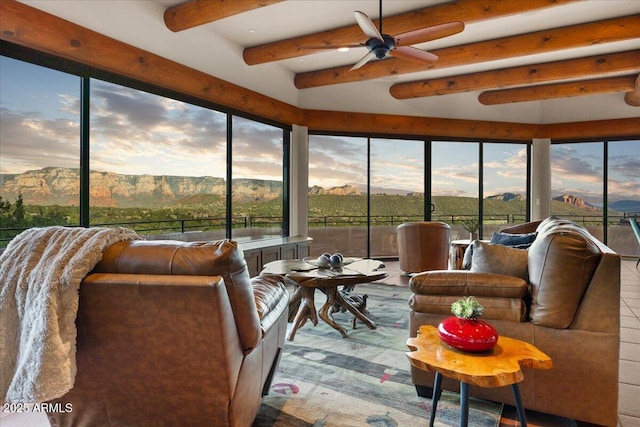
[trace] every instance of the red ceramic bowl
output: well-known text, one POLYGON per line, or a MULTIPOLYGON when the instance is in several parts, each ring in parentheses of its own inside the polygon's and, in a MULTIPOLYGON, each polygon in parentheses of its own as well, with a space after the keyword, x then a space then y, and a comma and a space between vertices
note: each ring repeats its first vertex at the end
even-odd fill
POLYGON ((442 341, 452 347, 467 352, 482 352, 487 351, 494 347, 498 339, 498 335, 495 329, 489 324, 481 320, 460 318, 452 316, 443 320, 438 327, 438 334, 442 341))

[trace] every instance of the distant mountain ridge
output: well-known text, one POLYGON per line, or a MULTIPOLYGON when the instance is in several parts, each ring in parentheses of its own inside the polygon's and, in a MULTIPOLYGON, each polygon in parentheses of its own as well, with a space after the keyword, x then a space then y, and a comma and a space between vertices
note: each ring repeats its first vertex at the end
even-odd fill
MULTIPOLYGON (((91 203, 95 205, 114 207, 125 207, 129 206, 150 207, 167 206, 196 195, 215 195, 223 197, 226 190, 225 179, 209 176, 199 177, 144 175, 130 175, 108 172, 90 171, 90 191, 91 203)), ((21 193, 25 203, 40 205, 57 205, 66 206, 78 204, 80 179, 79 169, 52 167, 48 167, 38 170, 33 170, 20 174, 0 175, 0 194, 4 199, 15 200, 21 193)), ((233 180, 233 198, 240 201, 255 200, 271 200, 282 196, 282 182, 276 181, 239 178, 233 180)))
POLYGON ((588 203, 581 198, 570 194, 566 194, 553 198, 552 200, 558 201, 575 206, 580 208, 589 209, 596 209, 598 208, 588 203))
POLYGON ((361 190, 356 186, 350 185, 346 185, 338 187, 327 189, 317 185, 310 188, 308 194, 311 195, 361 195, 361 190))
MULTIPOLYGON (((195 203, 208 203, 217 198, 223 198, 226 190, 225 179, 211 176, 195 177, 160 175, 131 175, 109 172, 91 171, 90 176, 91 186, 90 191, 91 203, 97 206, 120 207, 146 207, 153 208, 175 205, 189 205, 195 203)), ((77 205, 79 200, 79 169, 52 167, 46 167, 42 169, 28 171, 21 174, 0 174, 0 197, 13 203, 21 193, 25 203, 35 205, 55 205, 66 206, 77 205)), ((233 200, 238 201, 269 201, 282 196, 282 185, 281 181, 239 178, 233 180, 233 200)), ((345 185, 337 187, 327 188, 315 186, 309 188, 309 195, 363 195, 362 189, 355 185, 345 185)), ((618 212, 640 212, 640 200, 620 200, 609 204, 609 209, 618 212)), ((581 209, 599 209, 577 196, 566 194, 553 199, 581 209)), ((526 199, 520 194, 508 192, 485 197, 488 199, 504 201, 521 201, 526 199)), ((390 190, 388 194, 403 194, 409 196, 423 196, 423 193, 398 190, 390 190)))
POLYGON ((487 196, 486 199, 493 199, 505 201, 520 201, 525 200, 525 197, 520 194, 507 192, 507 193, 500 194, 491 196, 487 196))
MULTIPOLYGON (((90 191, 91 203, 96 206, 119 207, 157 207, 175 205, 184 205, 206 201, 210 201, 212 197, 224 197, 226 190, 225 178, 207 176, 195 177, 160 175, 132 175, 109 172, 90 171, 90 191)), ((14 201, 21 193, 25 204, 42 205, 59 205, 64 206, 77 205, 79 200, 79 168, 46 167, 38 170, 32 170, 19 174, 0 174, 0 195, 4 200, 14 201)), ((282 181, 238 178, 233 180, 233 200, 238 201, 267 201, 282 197, 282 181)), ((327 189, 317 186, 308 189, 310 195, 361 195, 360 189, 352 184, 327 189)))
POLYGON ((636 213, 640 212, 640 201, 636 200, 620 200, 609 204, 609 209, 619 212, 628 213, 636 213))

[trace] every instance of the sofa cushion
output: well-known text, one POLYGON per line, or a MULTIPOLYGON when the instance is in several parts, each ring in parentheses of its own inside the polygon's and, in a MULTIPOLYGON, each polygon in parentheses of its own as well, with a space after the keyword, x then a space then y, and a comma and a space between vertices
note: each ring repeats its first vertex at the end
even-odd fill
POLYGON ((529 279, 532 289, 532 301, 530 315, 531 321, 537 325, 561 329, 568 328, 571 324, 579 304, 599 262, 601 255, 598 245, 584 228, 571 224, 559 224, 543 231, 536 239, 528 250, 529 279))
POLYGON ((431 271, 418 274, 412 277, 409 283, 410 288, 415 294, 430 295, 448 295, 458 297, 470 295, 479 297, 513 298, 520 299, 528 295, 528 284, 523 279, 499 274, 485 273, 474 273, 458 270, 444 270, 442 271, 431 271))
POLYGON ((522 279, 528 282, 528 258, 526 250, 514 248, 502 245, 488 243, 477 240, 472 243, 473 249, 473 255, 471 259, 471 272, 482 272, 500 274, 517 277, 522 279))
POLYGON ((533 242, 537 236, 537 232, 522 234, 515 234, 500 232, 494 232, 491 238, 490 243, 513 247, 521 249, 525 249, 529 247, 533 242))
MULTIPOLYGON (((477 299, 484 307, 482 318, 484 320, 503 320, 513 322, 522 322, 526 321, 527 307, 525 301, 521 298, 476 297, 477 299)), ((451 304, 460 299, 460 296, 446 295, 431 295, 413 294, 409 300, 409 306, 414 312, 434 314, 445 316, 451 316, 451 304)))

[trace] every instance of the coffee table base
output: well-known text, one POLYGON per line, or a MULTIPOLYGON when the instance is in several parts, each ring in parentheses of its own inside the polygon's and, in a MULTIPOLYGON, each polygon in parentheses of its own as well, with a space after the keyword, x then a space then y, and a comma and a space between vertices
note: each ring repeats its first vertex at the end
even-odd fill
MULTIPOLYGON (((469 399, 469 384, 462 381, 460 383, 460 427, 468 427, 469 399)), ((442 374, 435 372, 432 405, 430 415, 429 427, 433 427, 436 415, 437 405, 442 393, 441 384, 442 386, 442 374)), ((511 385, 516 405, 516 410, 518 418, 522 427, 527 427, 526 416, 522 404, 518 384, 517 382, 511 385)))
POLYGON ((314 296, 316 288, 310 287, 299 286, 295 293, 299 293, 300 301, 300 305, 297 313, 295 317, 293 326, 287 338, 289 341, 293 341, 297 330, 305 324, 307 320, 311 320, 314 326, 318 324, 318 314, 322 320, 341 333, 343 339, 348 336, 346 330, 333 320, 332 309, 336 303, 343 307, 371 329, 376 329, 375 323, 370 319, 348 300, 343 295, 337 286, 325 287, 326 294, 327 298, 324 304, 316 314, 314 296))

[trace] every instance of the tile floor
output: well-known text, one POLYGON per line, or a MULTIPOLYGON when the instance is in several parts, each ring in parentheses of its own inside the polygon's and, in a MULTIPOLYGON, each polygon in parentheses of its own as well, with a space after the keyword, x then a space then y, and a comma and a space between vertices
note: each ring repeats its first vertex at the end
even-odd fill
MULTIPOLYGON (((623 259, 621 270, 621 335, 619 401, 619 418, 618 427, 640 427, 640 269, 635 269, 636 259, 623 259)), ((36 413, 14 414, 0 413, 0 426, 5 427, 49 427, 45 414, 36 413)), ((528 426, 535 427, 577 426, 574 422, 527 411, 528 426)), ((408 285, 408 280, 399 269, 397 262, 386 262, 386 271, 390 274, 383 282, 403 286, 408 285)), ((499 427, 509 427, 519 425, 512 407, 506 407, 499 427)), ((578 424, 583 427, 588 425, 578 424)))

